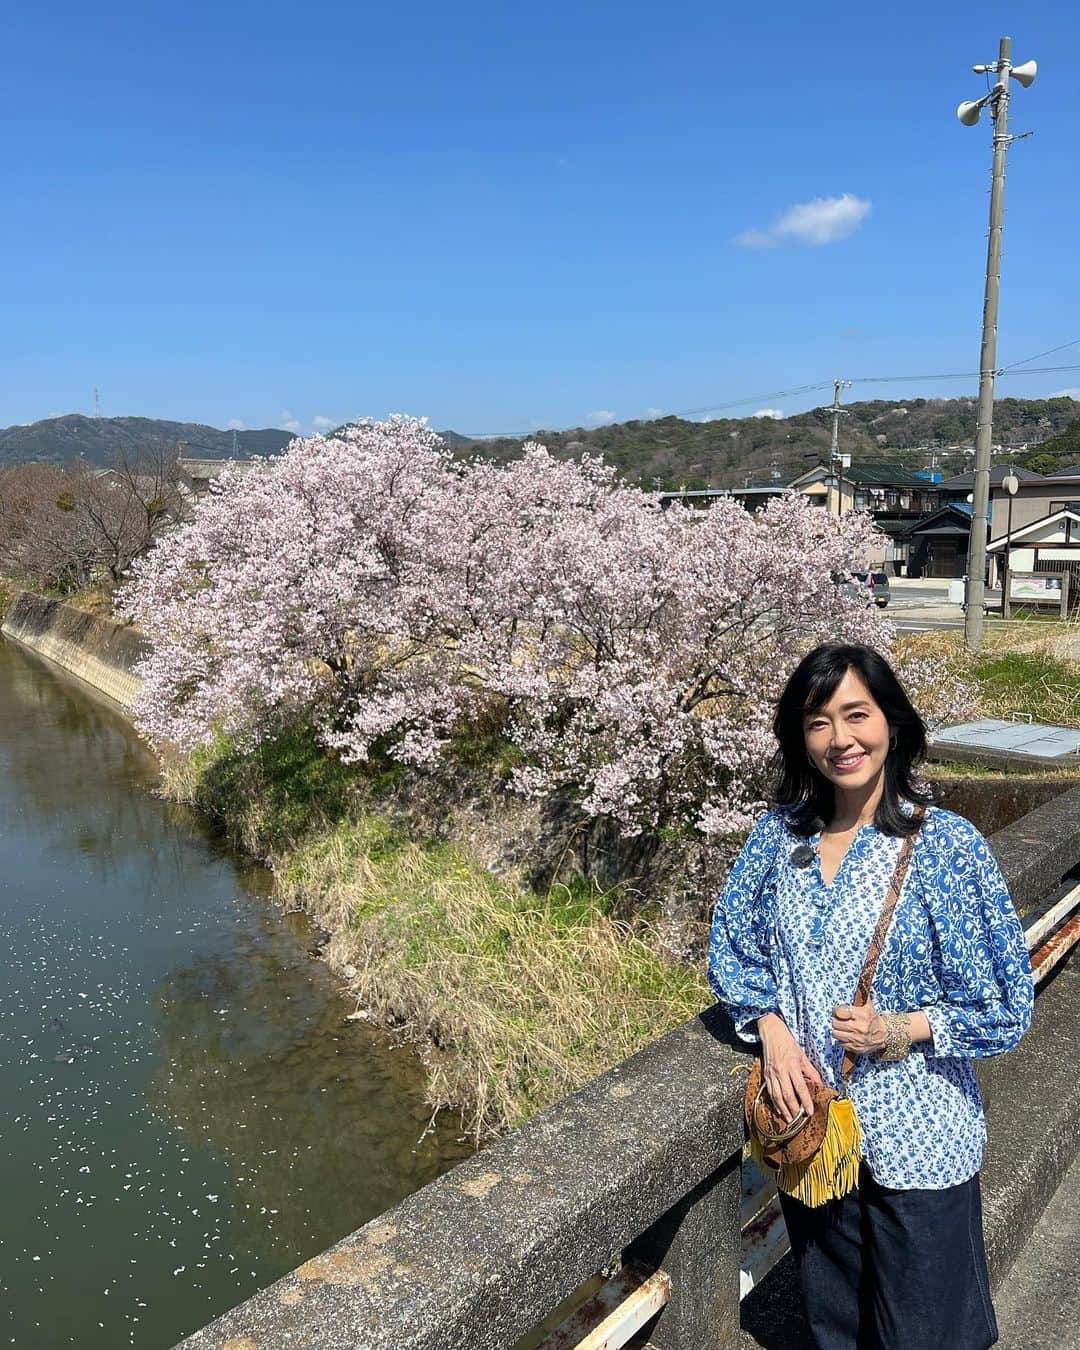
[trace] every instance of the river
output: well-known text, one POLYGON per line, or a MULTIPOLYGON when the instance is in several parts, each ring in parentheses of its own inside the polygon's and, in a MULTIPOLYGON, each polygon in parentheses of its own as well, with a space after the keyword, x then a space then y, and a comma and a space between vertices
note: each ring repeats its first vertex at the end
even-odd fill
POLYGON ((232 853, 195 813, 155 797, 155 763, 125 721, 102 700, 6 640, 0 640, 0 1054, 0 1334, 19 1347, 161 1350, 437 1176, 468 1151, 447 1124, 430 1134, 413 1054, 345 1016, 351 1009, 325 967, 310 954, 317 936, 302 916, 285 914, 271 901, 269 873, 232 853))

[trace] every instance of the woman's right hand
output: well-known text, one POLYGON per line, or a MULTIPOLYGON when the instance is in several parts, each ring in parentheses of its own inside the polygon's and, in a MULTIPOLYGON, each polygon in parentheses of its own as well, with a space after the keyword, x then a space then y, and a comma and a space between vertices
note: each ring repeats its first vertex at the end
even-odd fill
POLYGON ((783 1020, 779 1015, 771 1013, 758 1019, 758 1031, 762 1042, 765 1085, 773 1105, 788 1123, 803 1109, 809 1117, 813 1112, 813 1099, 807 1083, 823 1084, 820 1074, 806 1056, 783 1020))

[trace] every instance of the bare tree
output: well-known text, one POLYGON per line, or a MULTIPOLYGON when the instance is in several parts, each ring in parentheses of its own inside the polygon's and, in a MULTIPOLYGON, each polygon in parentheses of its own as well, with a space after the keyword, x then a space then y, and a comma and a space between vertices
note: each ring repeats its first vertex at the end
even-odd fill
POLYGON ((148 549, 156 537, 180 519, 186 502, 180 490, 175 454, 154 450, 118 456, 112 467, 102 470, 82 461, 66 468, 48 464, 31 464, 0 470, 0 570, 39 589, 70 593, 99 580, 117 585, 136 558, 148 549))
POLYGON ((75 478, 69 471, 51 464, 27 464, 0 470, 0 567, 14 578, 41 589, 71 592, 89 583, 95 566, 95 549, 91 528, 78 508, 75 478))
POLYGON ((120 581, 135 559, 147 551, 157 536, 180 519, 184 502, 180 489, 175 453, 154 449, 118 455, 111 468, 101 470, 80 462, 73 470, 77 508, 88 524, 94 540, 96 566, 106 572, 114 585, 120 581))

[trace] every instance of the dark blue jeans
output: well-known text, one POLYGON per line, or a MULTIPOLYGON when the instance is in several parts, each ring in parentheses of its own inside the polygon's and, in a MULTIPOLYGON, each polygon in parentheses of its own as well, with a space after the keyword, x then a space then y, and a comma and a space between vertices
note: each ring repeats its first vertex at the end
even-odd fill
POLYGON ((891 1190, 878 1185, 863 1166, 857 1191, 815 1209, 782 1194, 781 1202, 791 1242, 815 1350, 986 1350, 998 1340, 998 1331, 991 1302, 983 1236, 979 1176, 959 1185, 939 1190, 891 1190))

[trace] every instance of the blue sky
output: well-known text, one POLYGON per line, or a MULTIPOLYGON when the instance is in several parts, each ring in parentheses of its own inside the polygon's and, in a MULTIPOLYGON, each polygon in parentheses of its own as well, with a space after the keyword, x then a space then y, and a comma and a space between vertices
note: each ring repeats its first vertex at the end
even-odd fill
MULTIPOLYGON (((1029 91, 1014 86, 1009 129, 1037 133, 1010 150, 999 360, 1005 364, 1080 336, 1077 271, 1080 6, 1060 0, 1045 4, 757 5, 598 3, 388 5, 327 3, 43 4, 4 19, 5 110, 0 129, 5 188, 0 234, 5 279, 0 301, 0 425, 92 408, 97 386, 103 412, 305 430, 347 418, 400 411, 429 416, 434 425, 477 433, 621 420, 749 398, 732 416, 771 407, 787 413, 823 400, 819 393, 757 401, 752 396, 832 378, 965 371, 977 369, 990 157, 990 125, 961 129, 953 109, 985 88, 971 64, 996 59, 998 35, 1012 33, 1015 61, 1038 58, 1040 77, 1029 91)), ((973 390, 975 380, 856 386, 848 398, 946 396, 973 390)), ((1036 397, 1080 386, 1080 371, 1002 379, 998 391, 1036 397)), ((1080 363, 1080 345, 1047 361, 1080 363)))

